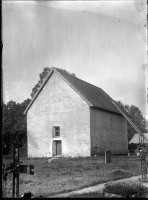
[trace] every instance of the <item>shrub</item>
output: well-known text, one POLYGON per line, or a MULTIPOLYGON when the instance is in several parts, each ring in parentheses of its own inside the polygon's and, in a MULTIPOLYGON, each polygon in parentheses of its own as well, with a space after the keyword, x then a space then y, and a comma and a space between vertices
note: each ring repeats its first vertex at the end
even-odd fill
POLYGON ((113 180, 120 179, 130 177, 133 175, 132 173, 127 170, 121 169, 116 169, 112 171, 111 170, 110 175, 115 179, 113 180))
POLYGON ((8 179, 6 180, 2 180, 2 198, 8 198, 12 196, 12 180, 8 179))
POLYGON ((104 192, 105 192, 109 193, 123 196, 132 195, 136 194, 141 195, 145 193, 148 193, 148 188, 141 183, 134 181, 123 181, 121 182, 113 182, 105 184, 104 192))
POLYGON ((139 177, 139 181, 144 183, 148 183, 148 178, 144 178, 146 179, 142 178, 144 179, 140 178, 139 177))

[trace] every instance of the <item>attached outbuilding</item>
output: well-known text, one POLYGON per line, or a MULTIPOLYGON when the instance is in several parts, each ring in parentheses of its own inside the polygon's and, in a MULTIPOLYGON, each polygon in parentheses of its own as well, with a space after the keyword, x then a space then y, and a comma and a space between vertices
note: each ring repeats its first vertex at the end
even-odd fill
POLYGON ((113 99, 105 92, 100 88, 88 83, 57 68, 52 68, 52 69, 48 76, 24 112, 27 113, 27 141, 28 157, 48 157, 60 155, 65 156, 71 156, 75 157, 80 156, 104 155, 105 150, 110 150, 112 154, 126 154, 128 149, 127 128, 127 122, 126 120, 112 103, 113 99))
POLYGON ((135 133, 131 140, 130 139, 129 144, 137 144, 137 145, 141 143, 142 142, 146 143, 147 145, 148 143, 148 133, 143 133, 144 139, 140 137, 141 136, 137 133, 135 133))

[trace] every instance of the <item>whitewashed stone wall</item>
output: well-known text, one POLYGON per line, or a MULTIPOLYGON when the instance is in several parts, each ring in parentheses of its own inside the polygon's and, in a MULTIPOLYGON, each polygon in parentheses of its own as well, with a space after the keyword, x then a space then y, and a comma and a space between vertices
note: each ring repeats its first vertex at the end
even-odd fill
POLYGON ((52 143, 53 139, 52 134, 52 126, 60 126, 60 138, 57 139, 62 141, 62 156, 90 156, 90 109, 87 103, 66 83, 56 71, 54 73, 36 99, 28 111, 27 116, 27 127, 28 153, 28 157, 48 157, 52 156, 52 143))

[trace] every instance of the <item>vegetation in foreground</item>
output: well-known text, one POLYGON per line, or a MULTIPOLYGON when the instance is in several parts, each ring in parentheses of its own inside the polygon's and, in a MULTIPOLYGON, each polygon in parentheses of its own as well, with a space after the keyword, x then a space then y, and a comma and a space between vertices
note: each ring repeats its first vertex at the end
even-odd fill
MULTIPOLYGON (((33 164, 35 168, 33 177, 29 174, 20 174, 20 195, 26 192, 31 192, 37 196, 41 195, 44 197, 49 197, 58 194, 72 191, 99 184, 104 183, 109 181, 121 179, 141 174, 141 166, 140 159, 135 156, 127 157, 129 156, 116 156, 112 157, 112 162, 107 164, 104 163, 104 156, 100 157, 72 158, 60 158, 56 159, 51 162, 48 162, 48 158, 33 159, 29 159, 25 158, 19 160, 25 164, 29 164, 27 165, 33 164)), ((7 182, 5 185, 5 189, 7 197, 12 197, 12 174, 9 174, 7 182)), ((9 159, 6 159, 5 162, 7 164, 13 161, 9 159)))
POLYGON ((106 184, 105 183, 105 187, 104 192, 118 195, 124 197, 129 196, 133 196, 133 195, 137 196, 141 196, 147 194, 148 194, 148 188, 141 183, 137 181, 125 181, 121 182, 110 182, 106 184))
POLYGON ((102 193, 96 192, 92 192, 81 194, 73 194, 68 197, 75 198, 90 198, 95 197, 100 198, 109 197, 120 198, 129 196, 130 197, 147 197, 148 195, 148 188, 141 183, 137 181, 125 181, 121 182, 110 182, 106 184, 105 183, 105 187, 102 193))

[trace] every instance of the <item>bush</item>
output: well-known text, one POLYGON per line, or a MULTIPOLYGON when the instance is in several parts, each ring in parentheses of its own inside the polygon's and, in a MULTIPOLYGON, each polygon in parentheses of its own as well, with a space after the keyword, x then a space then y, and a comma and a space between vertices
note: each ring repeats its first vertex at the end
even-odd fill
POLYGON ((5 180, 2 178, 2 198, 8 198, 12 197, 12 180, 9 179, 5 180))
POLYGON ((121 169, 116 169, 112 171, 111 171, 110 175, 112 176, 114 180, 119 179, 131 177, 133 174, 127 170, 121 169))
POLYGON ((148 193, 148 188, 141 183, 134 181, 124 181, 120 182, 113 182, 105 184, 104 192, 118 195, 123 196, 132 195, 136 194, 141 195, 145 193, 148 193))

